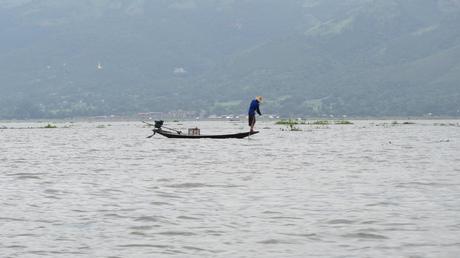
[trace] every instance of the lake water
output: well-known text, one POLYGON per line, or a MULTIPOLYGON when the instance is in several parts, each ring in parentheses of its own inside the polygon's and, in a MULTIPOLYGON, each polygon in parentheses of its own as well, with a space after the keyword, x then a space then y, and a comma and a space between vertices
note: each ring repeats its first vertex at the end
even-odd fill
MULTIPOLYGON (((311 126, 301 125, 302 132, 282 131, 285 127, 269 122, 258 122, 256 126, 262 132, 248 139, 210 140, 186 140, 162 138, 159 134, 146 140, 151 131, 139 122, 93 122, 57 123, 58 129, 0 129, 0 257, 396 257, 460 257, 460 121, 415 121, 415 125, 390 125, 391 121, 356 121, 354 125, 311 126)), ((168 124, 176 128, 200 127, 202 133, 240 132, 247 129, 245 122, 185 122, 168 124)), ((0 123, 0 127, 20 128, 44 126, 43 123, 0 123)))

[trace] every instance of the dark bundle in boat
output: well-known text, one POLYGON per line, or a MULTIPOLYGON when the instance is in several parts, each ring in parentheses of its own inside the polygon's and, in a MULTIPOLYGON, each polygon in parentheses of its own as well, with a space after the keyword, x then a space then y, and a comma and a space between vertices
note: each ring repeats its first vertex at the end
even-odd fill
POLYGON ((202 135, 199 128, 189 128, 187 135, 180 131, 170 128, 163 126, 164 121, 160 120, 155 122, 155 124, 152 124, 145 122, 144 123, 154 126, 153 133, 149 138, 157 133, 164 136, 168 138, 175 138, 198 139, 204 138, 219 139, 240 138, 244 138, 254 134, 258 134, 258 131, 229 134, 207 135, 202 135))

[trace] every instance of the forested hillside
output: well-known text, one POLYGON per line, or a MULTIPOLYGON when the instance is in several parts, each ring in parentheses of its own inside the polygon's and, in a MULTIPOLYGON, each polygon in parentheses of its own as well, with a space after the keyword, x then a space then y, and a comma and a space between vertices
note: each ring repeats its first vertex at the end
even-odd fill
POLYGON ((204 114, 244 113, 251 98, 256 95, 265 95, 264 112, 284 115, 419 116, 428 114, 460 116, 460 0, 295 0, 289 1, 267 0, 0 0, 0 119, 85 116, 116 114, 129 114, 152 111, 189 110, 204 114))

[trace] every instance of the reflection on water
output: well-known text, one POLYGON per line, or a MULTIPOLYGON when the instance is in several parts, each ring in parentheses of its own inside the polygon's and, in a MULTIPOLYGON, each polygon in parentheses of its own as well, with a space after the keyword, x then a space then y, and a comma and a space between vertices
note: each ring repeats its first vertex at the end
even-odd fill
MULTIPOLYGON (((184 140, 156 137, 145 139, 151 132, 140 123, 77 123, 67 128, 47 129, 0 129, 0 252, 3 257, 166 257, 387 257, 458 257, 460 248, 460 128, 453 126, 435 126, 431 121, 419 121, 414 125, 376 126, 379 122, 361 121, 351 125, 334 125, 326 127, 304 126, 300 132, 280 131, 281 127, 268 122, 256 124, 262 133, 247 139, 209 140, 184 140)), ((185 128, 198 125, 204 133, 238 132, 247 129, 244 122, 188 122, 177 126, 185 128)), ((6 124, 7 127, 31 127, 40 125, 32 124, 6 124)))

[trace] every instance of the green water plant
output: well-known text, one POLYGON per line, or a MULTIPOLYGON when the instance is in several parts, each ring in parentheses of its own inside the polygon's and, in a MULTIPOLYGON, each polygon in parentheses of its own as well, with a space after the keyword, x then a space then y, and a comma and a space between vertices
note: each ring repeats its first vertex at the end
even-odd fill
POLYGON ((288 126, 288 130, 291 131, 301 131, 301 129, 295 126, 297 124, 291 124, 293 123, 286 125, 288 126))
POLYGON ((390 124, 394 126, 399 125, 412 125, 416 123, 414 122, 407 121, 403 122, 394 121, 390 124))
POLYGON ((305 122, 301 120, 285 119, 275 122, 277 123, 274 124, 280 125, 284 125, 288 128, 286 129, 282 129, 280 130, 287 131, 300 131, 302 130, 295 125, 304 124, 305 124, 305 122))
POLYGON ((346 120, 338 120, 334 121, 334 124, 339 125, 352 125, 353 123, 353 122, 346 120))
POLYGON ((295 126, 301 124, 306 124, 306 122, 299 119, 296 120, 292 119, 283 119, 278 121, 274 124, 280 125, 284 125, 288 128, 286 129, 282 129, 280 130, 287 131, 302 131, 299 127, 295 126))
POLYGON ((460 123, 435 123, 432 125, 437 126, 447 126, 460 127, 460 123))
POLYGON ((57 126, 49 123, 47 125, 42 128, 50 129, 57 128, 57 126))
POLYGON ((279 130, 284 131, 302 131, 302 129, 301 129, 295 125, 294 124, 290 124, 285 127, 287 128, 282 128, 279 130))
POLYGON ((291 119, 283 119, 278 121, 274 124, 281 125, 294 125, 301 124, 302 122, 302 121, 291 119))
POLYGON ((318 120, 311 123, 313 125, 329 125, 330 123, 330 121, 326 120, 318 120))

